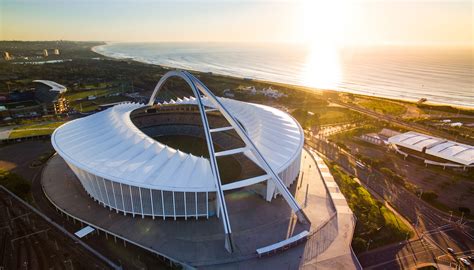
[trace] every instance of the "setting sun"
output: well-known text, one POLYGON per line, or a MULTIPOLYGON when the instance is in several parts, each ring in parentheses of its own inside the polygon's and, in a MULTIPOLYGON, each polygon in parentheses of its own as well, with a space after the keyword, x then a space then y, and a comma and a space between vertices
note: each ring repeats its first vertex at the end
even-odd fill
POLYGON ((0 0, 0 224, 0 269, 244 269, 248 270, 311 269, 464 269, 474 263, 474 49, 473 0, 0 0))
POLYGON ((341 72, 340 61, 337 48, 328 46, 322 46, 316 42, 311 46, 307 55, 303 71, 301 77, 303 84, 312 87, 324 89, 337 89, 341 80, 342 75, 341 72))
POLYGON ((308 49, 304 66, 301 76, 302 83, 305 85, 318 88, 332 89, 336 89, 341 80, 341 72, 340 61, 338 53, 338 47, 343 41, 345 25, 348 19, 347 9, 349 4, 342 1, 313 1, 307 0, 302 3, 300 14, 302 14, 299 20, 298 27, 304 44, 308 49))

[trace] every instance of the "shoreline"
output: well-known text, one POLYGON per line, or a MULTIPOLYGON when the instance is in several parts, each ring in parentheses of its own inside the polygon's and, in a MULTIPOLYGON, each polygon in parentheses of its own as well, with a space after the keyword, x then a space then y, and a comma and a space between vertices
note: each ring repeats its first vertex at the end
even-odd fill
MULTIPOLYGON (((289 88, 296 90, 308 92, 317 94, 319 92, 327 92, 349 94, 366 98, 384 99, 393 102, 400 102, 404 103, 417 104, 417 100, 408 98, 399 98, 374 95, 370 95, 347 91, 331 89, 324 89, 294 84, 270 81, 268 80, 251 78, 247 81, 247 78, 243 77, 229 75, 190 69, 182 69, 199 74, 212 74, 212 76, 217 76, 225 78, 229 78, 243 81, 260 83, 289 88)), ((120 42, 103 42, 106 44, 97 45, 90 48, 91 51, 105 57, 117 60, 129 60, 145 64, 157 66, 167 69, 181 69, 175 67, 138 60, 133 57, 119 57, 107 55, 105 53, 97 51, 97 48, 120 42)), ((428 100, 428 101, 422 103, 423 105, 440 107, 447 106, 457 109, 472 111, 474 111, 474 103, 471 107, 469 106, 437 102, 428 100)))

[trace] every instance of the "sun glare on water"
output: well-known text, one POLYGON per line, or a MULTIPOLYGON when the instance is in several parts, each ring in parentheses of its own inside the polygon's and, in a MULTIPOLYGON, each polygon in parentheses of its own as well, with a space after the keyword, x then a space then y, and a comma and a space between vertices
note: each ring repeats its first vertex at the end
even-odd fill
POLYGON ((327 89, 333 89, 337 88, 341 81, 342 77, 338 47, 343 42, 344 32, 344 26, 347 20, 347 6, 341 1, 336 0, 332 1, 315 0, 311 1, 309 0, 303 2, 302 6, 300 27, 301 35, 308 50, 305 63, 301 75, 301 80, 303 84, 313 87, 327 89))
POLYGON ((336 48, 319 46, 311 47, 307 55, 306 60, 301 77, 303 84, 312 87, 324 89, 336 89, 341 81, 342 75, 338 52, 336 48))

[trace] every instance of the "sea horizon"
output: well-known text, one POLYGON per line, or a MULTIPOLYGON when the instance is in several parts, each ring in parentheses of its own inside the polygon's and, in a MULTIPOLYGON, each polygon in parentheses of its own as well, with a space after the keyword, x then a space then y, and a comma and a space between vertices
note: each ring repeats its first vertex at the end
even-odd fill
POLYGON ((108 42, 104 45, 95 46, 92 50, 105 56, 120 59, 130 59, 141 62, 173 68, 191 70, 201 72, 211 72, 215 74, 312 88, 316 90, 329 90, 415 102, 422 98, 427 99, 427 103, 439 105, 448 105, 474 109, 474 61, 473 48, 466 46, 424 46, 414 45, 409 47, 396 45, 364 46, 350 47, 338 50, 314 52, 311 48, 289 43, 278 44, 252 43, 196 42, 108 42))

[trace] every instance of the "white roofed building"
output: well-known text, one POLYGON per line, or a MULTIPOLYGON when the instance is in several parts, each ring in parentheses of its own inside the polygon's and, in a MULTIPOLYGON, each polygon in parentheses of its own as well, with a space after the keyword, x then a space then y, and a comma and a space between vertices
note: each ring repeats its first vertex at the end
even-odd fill
MULTIPOLYGON (((170 218, 208 217, 215 214, 221 215, 226 235, 230 235, 230 225, 228 220, 223 192, 254 185, 258 186, 264 200, 270 201, 278 194, 282 195, 299 218, 304 218, 304 214, 287 188, 292 184, 299 174, 304 138, 303 130, 296 120, 286 113, 272 107, 216 97, 196 78, 187 72, 171 71, 160 80, 148 104, 128 103, 119 104, 95 114, 69 122, 56 129, 52 136, 53 147, 74 172, 89 195, 104 206, 134 215, 170 218), (155 104, 156 93, 167 79, 176 76, 183 78, 192 88, 195 95, 155 104)), ((231 250, 230 239, 226 238, 226 247, 231 250)))
POLYGON ((36 83, 35 92, 35 99, 43 105, 43 112, 46 114, 58 114, 63 113, 68 111, 69 107, 68 102, 65 96, 67 89, 66 87, 60 84, 53 81, 45 80, 35 80, 32 82, 36 83))
POLYGON ((411 131, 390 137, 388 141, 400 151, 405 154, 412 154, 425 159, 425 163, 429 164, 445 166, 446 167, 474 167, 474 146, 459 143, 411 131))

